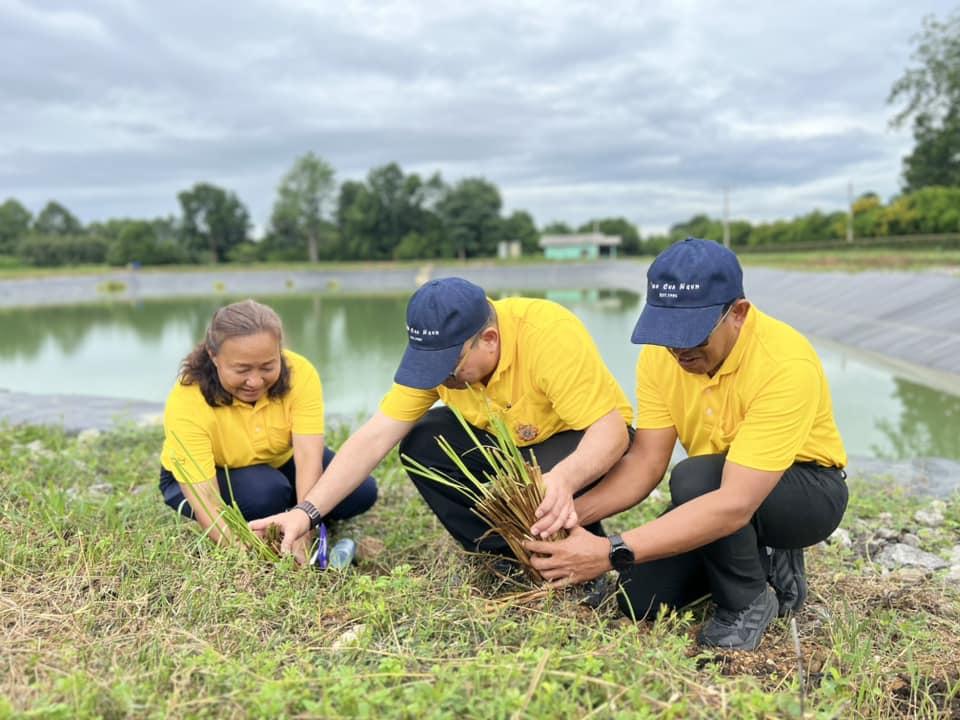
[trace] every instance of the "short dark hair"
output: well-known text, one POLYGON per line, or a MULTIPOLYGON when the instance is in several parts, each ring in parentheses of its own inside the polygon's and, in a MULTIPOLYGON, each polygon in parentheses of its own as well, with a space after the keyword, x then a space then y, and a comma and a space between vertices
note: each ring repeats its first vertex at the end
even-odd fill
MULTIPOLYGON (((222 307, 215 312, 209 324, 204 338, 183 360, 180 367, 180 383, 184 385, 197 384, 207 403, 212 407, 232 405, 234 397, 222 386, 212 357, 217 355, 223 343, 228 339, 253 335, 266 331, 273 335, 282 349, 283 334, 282 323, 277 313, 268 306, 248 299, 222 307)), ((290 369, 281 351, 279 379, 266 391, 269 399, 282 398, 290 391, 290 369)))

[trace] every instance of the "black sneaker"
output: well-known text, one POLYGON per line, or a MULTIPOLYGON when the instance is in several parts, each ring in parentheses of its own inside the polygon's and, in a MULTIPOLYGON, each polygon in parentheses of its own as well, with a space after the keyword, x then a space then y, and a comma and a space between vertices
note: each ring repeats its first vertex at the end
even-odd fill
POLYGON ((759 644, 766 629, 777 613, 778 604, 775 596, 767 587, 746 607, 741 610, 735 611, 717 606, 713 616, 704 626, 699 633, 698 640, 701 645, 724 649, 743 650, 755 650, 759 644))
POLYGON ((802 547, 795 549, 772 549, 768 581, 775 591, 779 604, 778 615, 782 617, 788 614, 797 612, 802 606, 807 596, 807 583, 805 577, 804 554, 802 547))

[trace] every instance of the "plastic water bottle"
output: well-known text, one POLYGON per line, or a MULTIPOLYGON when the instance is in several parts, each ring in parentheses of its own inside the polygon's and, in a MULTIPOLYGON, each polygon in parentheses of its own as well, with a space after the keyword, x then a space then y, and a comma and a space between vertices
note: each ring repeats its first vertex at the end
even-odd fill
POLYGON ((339 569, 344 569, 350 566, 353 561, 356 551, 356 543, 350 538, 342 538, 334 545, 329 554, 329 567, 339 569))

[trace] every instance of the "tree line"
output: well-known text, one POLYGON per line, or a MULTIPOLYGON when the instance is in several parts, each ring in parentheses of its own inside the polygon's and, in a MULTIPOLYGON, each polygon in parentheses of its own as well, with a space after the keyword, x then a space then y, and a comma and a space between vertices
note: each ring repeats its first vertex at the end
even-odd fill
MULTIPOLYGON (((538 254, 540 235, 596 231, 622 237, 621 255, 654 255, 670 244, 689 236, 721 239, 724 235, 724 221, 701 213, 671 226, 667 233, 641 236, 637 227, 624 218, 593 218, 578 226, 556 221, 538 229, 530 213, 521 210, 502 216, 500 194, 493 182, 471 177, 449 187, 436 175, 424 181, 416 174, 405 175, 396 163, 372 170, 365 182, 347 181, 326 199, 312 190, 309 176, 323 162, 311 154, 300 159, 281 184, 265 237, 253 241, 248 211, 236 194, 204 182, 178 194, 181 216, 151 219, 113 219, 84 225, 59 202, 51 201, 35 216, 15 198, 0 204, 0 264, 46 266, 89 264, 152 265, 221 262, 391 260, 494 257, 500 241, 519 241, 524 255, 538 254)), ((960 233, 960 187, 930 186, 895 197, 885 204, 875 192, 864 193, 852 204, 852 232, 857 239, 960 233)), ((814 211, 792 219, 756 224, 740 219, 730 220, 728 230, 732 247, 739 249, 785 248, 800 244, 837 242, 846 239, 850 213, 814 211)))
MULTIPOLYGON (((234 192, 204 181, 177 194, 180 216, 151 219, 112 219, 84 226, 68 208, 52 200, 35 216, 14 197, 0 205, 0 257, 8 257, 7 264, 54 265, 78 264, 149 265, 225 262, 442 259, 496 256, 501 241, 519 242, 523 255, 538 254, 540 234, 530 213, 519 209, 505 216, 499 187, 484 178, 466 178, 449 185, 438 172, 426 179, 415 173, 406 174, 396 162, 372 169, 364 181, 348 180, 337 186, 332 165, 312 152, 299 158, 280 181, 266 233, 256 241, 251 235, 250 212, 234 192)), ((622 235, 626 253, 641 252, 639 230, 624 218, 593 218, 578 228, 584 231, 597 227, 603 232, 622 235)))
POLYGON ((332 167, 322 158, 310 152, 298 159, 280 182, 265 236, 254 241, 249 210, 233 191, 203 181, 177 194, 180 216, 152 219, 113 219, 84 226, 66 207, 52 200, 35 216, 14 197, 0 205, 0 254, 28 264, 51 265, 105 262, 114 265, 268 261, 375 260, 490 256, 496 254, 500 240, 519 240, 525 252, 535 252, 539 237, 531 215, 520 210, 504 217, 500 192, 495 185, 482 178, 466 178, 450 186, 438 173, 425 180, 415 173, 405 174, 396 162, 370 170, 365 181, 348 180, 337 187, 332 167))

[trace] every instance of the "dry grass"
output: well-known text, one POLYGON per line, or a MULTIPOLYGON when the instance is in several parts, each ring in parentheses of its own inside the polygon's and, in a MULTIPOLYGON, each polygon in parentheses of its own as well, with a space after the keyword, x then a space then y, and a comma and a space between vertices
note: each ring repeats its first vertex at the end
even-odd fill
MULTIPOLYGON (((496 441, 495 445, 484 443, 476 435, 461 413, 455 407, 451 409, 489 468, 480 479, 467 466, 460 455, 444 437, 438 437, 437 441, 443 451, 458 468, 467 484, 427 466, 406 455, 401 457, 408 471, 455 490, 469 499, 473 505, 472 510, 491 528, 486 535, 496 533, 504 539, 523 569, 534 579, 542 579, 538 571, 531 565, 530 555, 524 547, 524 541, 533 539, 529 529, 539 520, 535 512, 544 499, 545 488, 540 468, 533 453, 531 464, 525 461, 503 418, 491 411, 489 415, 489 431, 496 441)), ((548 539, 561 540, 568 536, 566 530, 562 529, 548 539)))

